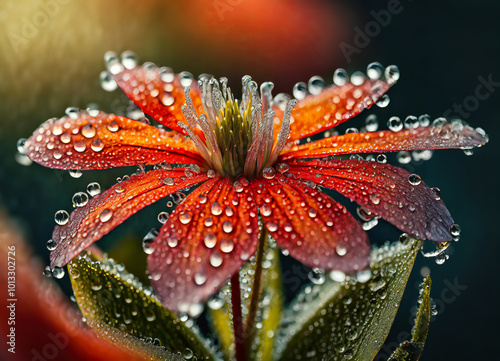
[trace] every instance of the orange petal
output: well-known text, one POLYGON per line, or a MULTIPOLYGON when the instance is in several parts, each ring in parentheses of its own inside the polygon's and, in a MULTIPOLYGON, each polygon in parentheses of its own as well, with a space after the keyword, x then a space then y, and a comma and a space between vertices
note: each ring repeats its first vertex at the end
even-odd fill
POLYGON ((2 322, 0 329, 5 341, 0 350, 0 359, 12 361, 43 360, 101 361, 112 360, 123 360, 132 361, 145 359, 138 355, 132 355, 123 345, 110 343, 97 337, 94 333, 82 320, 81 313, 69 301, 61 291, 55 282, 41 275, 43 268, 39 260, 32 256, 27 244, 4 213, 0 209, 0 268, 6 272, 0 272, 0 282, 7 290, 8 280, 12 285, 12 273, 8 273, 7 268, 11 269, 15 258, 15 288, 8 288, 15 293, 8 295, 7 291, 0 299, 0 318, 2 322), (10 337, 6 336, 11 332, 10 327, 15 329, 13 333, 14 337, 15 353, 7 351, 13 346, 8 344, 10 337), (15 314, 11 321, 16 322, 8 324, 9 317, 15 314), (15 311, 10 306, 14 303, 15 311))
POLYGON ((125 93, 143 112, 162 124, 185 135, 187 133, 178 124, 178 122, 187 123, 181 110, 181 106, 185 105, 184 87, 189 85, 192 100, 195 108, 199 115, 203 110, 201 99, 201 93, 197 81, 189 77, 189 73, 174 74, 169 68, 159 68, 151 63, 147 63, 141 66, 137 66, 132 69, 125 69, 119 73, 113 76, 118 85, 125 93))
POLYGON ((73 116, 66 116, 59 119, 52 119, 42 124, 25 143, 26 154, 34 161, 49 168, 86 170, 91 169, 100 169, 131 165, 168 163, 179 164, 202 164, 202 159, 198 154, 192 142, 177 132, 171 132, 160 129, 142 122, 103 112, 91 115, 84 110, 73 116))
POLYGON ((291 256, 310 267, 328 269, 336 269, 348 273, 354 273, 369 266, 369 244, 366 234, 358 223, 344 207, 327 195, 300 182, 282 175, 276 175, 274 179, 268 180, 263 178, 256 180, 252 184, 263 221, 271 235, 282 249, 288 251, 291 256))
POLYGON ((439 126, 423 127, 415 129, 409 129, 396 132, 387 130, 383 131, 363 133, 352 133, 339 136, 335 136, 293 147, 280 156, 281 160, 304 158, 314 158, 332 155, 363 153, 418 150, 427 149, 438 149, 457 148, 468 149, 486 144, 488 139, 483 130, 475 130, 469 126, 457 127, 455 130, 452 124, 446 123, 445 125, 439 126))
POLYGON ((289 140, 296 140, 304 138, 333 127, 355 116, 365 109, 369 108, 392 86, 383 80, 365 80, 363 84, 359 85, 348 83, 342 86, 333 85, 326 88, 318 95, 309 95, 299 101, 292 112, 293 121, 290 126, 291 130, 289 140))
POLYGON ((291 165, 289 172, 299 179, 312 181, 320 185, 337 191, 393 224, 401 230, 410 234, 419 239, 427 239, 438 242, 445 242, 451 240, 450 228, 453 223, 453 219, 440 197, 415 175, 410 175, 406 170, 386 164, 381 163, 353 160, 334 160, 329 162, 319 161, 298 162, 291 165))
POLYGON ((173 170, 166 170, 160 169, 133 175, 127 180, 117 184, 106 191, 93 198, 83 208, 78 208, 70 214, 69 222, 62 226, 56 226, 53 233, 53 239, 58 243, 57 247, 50 255, 52 267, 60 267, 66 264, 86 248, 141 209, 172 193, 193 185, 208 180, 207 174, 203 173, 188 177, 184 176, 184 169, 180 168, 173 170))
POLYGON ((172 310, 180 312, 187 312, 192 304, 205 301, 219 289, 242 265, 256 250, 259 232, 257 210, 250 187, 235 183, 228 178, 219 177, 203 184, 188 196, 182 204, 177 207, 161 230, 153 245, 154 251, 148 258, 148 266, 153 285, 163 305, 172 310))

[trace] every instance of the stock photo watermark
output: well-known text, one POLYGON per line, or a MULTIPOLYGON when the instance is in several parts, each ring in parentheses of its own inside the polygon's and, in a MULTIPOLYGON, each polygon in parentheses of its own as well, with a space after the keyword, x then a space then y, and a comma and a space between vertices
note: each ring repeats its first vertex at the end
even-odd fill
POLYGON ((473 94, 466 96, 461 103, 457 103, 453 104, 453 106, 446 110, 443 114, 444 117, 449 118, 456 116, 466 119, 470 117, 472 112, 473 113, 479 108, 481 101, 487 100, 491 95, 495 92, 496 88, 500 87, 500 82, 493 79, 493 75, 489 73, 489 75, 485 77, 481 75, 477 79, 478 83, 475 89, 473 94))
MULTIPOLYGON (((377 11, 371 9, 370 14, 372 19, 365 24, 363 28, 356 26, 354 28, 355 34, 352 43, 344 42, 340 43, 340 48, 347 62, 350 63, 354 54, 358 54, 371 43, 372 39, 378 36, 384 28, 388 27, 394 16, 399 14, 405 9, 400 0, 389 0, 385 8, 377 11)), ((406 0, 410 2, 413 0, 406 0)))
POLYGON ((41 30, 47 26, 59 12, 62 5, 68 4, 71 0, 45 0, 39 2, 37 6, 34 8, 32 13, 21 17, 19 20, 7 35, 10 43, 15 53, 18 54, 30 44, 30 41, 36 38, 41 30))

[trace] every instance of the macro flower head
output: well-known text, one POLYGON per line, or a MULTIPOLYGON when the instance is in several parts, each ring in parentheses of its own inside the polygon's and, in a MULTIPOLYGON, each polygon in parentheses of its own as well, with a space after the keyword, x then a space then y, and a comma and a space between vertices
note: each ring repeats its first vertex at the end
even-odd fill
POLYGON ((338 202, 320 189, 325 188, 335 190, 360 206, 366 217, 380 217, 415 238, 445 243, 458 236, 460 231, 436 190, 430 188, 416 175, 386 163, 369 161, 347 155, 447 148, 469 149, 486 144, 488 138, 482 129, 474 129, 460 121, 449 122, 441 117, 432 122, 410 118, 405 128, 393 118, 390 130, 376 130, 327 136, 319 140, 300 142, 315 134, 326 131, 353 117, 377 102, 385 101, 385 93, 399 78, 398 67, 371 63, 365 75, 357 71, 350 78, 342 68, 335 72, 333 85, 326 86, 320 77, 312 77, 308 85, 299 82, 294 89, 294 98, 283 94, 272 96, 273 83, 267 82, 258 86, 248 75, 242 78, 241 100, 235 99, 226 79, 202 74, 197 83, 188 72, 176 74, 169 68, 160 68, 151 63, 137 65, 134 55, 126 51, 120 60, 115 53, 106 53, 107 72, 100 75, 105 88, 111 90, 117 86, 148 116, 160 125, 155 127, 148 119, 137 120, 93 110, 68 109, 67 116, 44 122, 24 144, 24 151, 33 161, 51 168, 74 170, 104 169, 120 166, 140 166, 140 172, 89 199, 85 193, 80 194, 78 208, 70 214, 60 213, 53 233, 52 268, 62 267, 93 243, 141 209, 167 196, 188 189, 192 190, 166 220, 150 246, 148 264, 152 284, 164 306, 175 311, 186 312, 191 304, 206 301, 253 255, 267 231, 285 253, 312 268, 333 269, 352 274, 369 267, 369 241, 360 223, 338 202))

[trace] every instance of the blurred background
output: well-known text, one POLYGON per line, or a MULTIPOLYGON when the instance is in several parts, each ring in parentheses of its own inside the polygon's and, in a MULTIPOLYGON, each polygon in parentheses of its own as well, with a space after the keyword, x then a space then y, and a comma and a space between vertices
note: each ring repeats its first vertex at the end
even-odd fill
MULTIPOLYGON (((275 92, 291 93, 293 84, 321 74, 329 84, 335 68, 344 67, 349 73, 362 70, 372 61, 399 65, 401 80, 389 92, 391 101, 387 109, 374 107, 347 124, 361 127, 367 115, 377 113, 381 128, 386 129, 387 119, 393 115, 459 116, 474 127, 482 127, 490 136, 490 143, 468 156, 459 150, 436 151, 430 161, 409 163, 406 168, 419 174, 428 185, 440 187, 442 197, 462 231, 461 241, 453 246, 451 258, 441 266, 432 260, 419 257, 392 332, 377 359, 384 361, 402 333, 411 329, 410 318, 422 276, 430 271, 433 281, 432 293, 438 313, 433 320, 422 360, 482 358, 495 355, 500 319, 498 279, 500 275, 498 228, 495 223, 500 217, 497 186, 499 181, 498 148, 500 109, 500 28, 498 24, 500 2, 494 0, 398 1, 255 0, 171 1, 137 1, 0 0, 0 205, 20 227, 35 253, 48 264, 48 252, 45 246, 54 225, 53 214, 60 209, 71 211, 73 194, 95 180, 105 189, 116 182, 116 178, 132 172, 130 168, 86 173, 74 179, 68 173, 26 164, 17 154, 16 144, 19 138, 27 138, 46 118, 63 116, 66 106, 84 107, 93 102, 108 113, 126 104, 120 92, 108 93, 101 89, 97 75, 104 69, 103 54, 108 50, 133 50, 142 62, 148 61, 180 71, 187 70, 196 76, 202 73, 228 77, 233 90, 239 91, 242 76, 249 73, 258 83, 269 80, 275 82, 275 92)), ((144 275, 146 255, 139 251, 142 237, 153 227, 160 227, 155 216, 167 207, 164 202, 141 212, 102 240, 99 245, 120 261, 129 263, 134 273, 144 275)), ((369 232, 373 243, 397 239, 399 232, 383 224, 369 232)), ((58 282, 68 291, 67 279, 58 282)), ((388 159, 396 165, 395 156, 388 159)))

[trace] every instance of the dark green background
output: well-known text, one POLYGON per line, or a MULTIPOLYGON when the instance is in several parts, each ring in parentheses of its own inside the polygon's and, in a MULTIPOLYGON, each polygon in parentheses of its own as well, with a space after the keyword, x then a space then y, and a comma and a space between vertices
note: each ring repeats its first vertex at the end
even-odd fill
MULTIPOLYGON (((2 19, 0 67, 0 202, 19 223, 36 251, 45 260, 49 259, 45 243, 52 233, 54 212, 59 209, 70 210, 72 194, 83 189, 91 181, 98 180, 106 189, 119 176, 130 173, 131 169, 86 173, 81 179, 71 179, 67 173, 46 169, 36 165, 25 167, 15 162, 17 139, 28 136, 46 118, 63 115, 66 106, 84 107, 91 101, 110 111, 119 94, 107 94, 98 87, 97 75, 103 69, 102 56, 106 50, 135 50, 142 60, 173 67, 176 71, 189 70, 196 75, 203 72, 229 76, 234 89, 239 89, 241 74, 255 74, 257 81, 274 80, 277 91, 291 92, 291 85, 318 73, 329 80, 335 68, 344 67, 350 72, 364 69, 369 62, 378 61, 385 65, 398 64, 402 74, 399 83, 390 91, 391 103, 387 109, 371 109, 348 126, 361 126, 366 114, 378 113, 382 128, 390 115, 406 116, 427 113, 436 117, 474 93, 481 76, 500 81, 500 28, 498 24, 500 5, 498 1, 401 1, 402 10, 347 63, 340 49, 340 42, 353 44, 356 26, 362 29, 374 18, 370 12, 387 9, 388 1, 332 1, 325 14, 342 27, 333 41, 317 44, 318 38, 311 34, 311 42, 328 51, 303 53, 300 47, 277 53, 278 62, 259 62, 258 41, 253 46, 235 48, 228 41, 226 50, 210 52, 205 40, 196 31, 196 23, 182 24, 185 18, 178 19, 175 12, 187 10, 150 1, 135 10, 134 3, 111 1, 105 6, 91 0, 85 5, 68 0, 51 19, 18 53, 14 51, 8 35, 38 8, 38 2, 21 1, 16 3, 4 0, 0 12, 2 19), (299 57, 296 71, 284 72, 280 62, 290 67, 299 57), (241 57, 255 57, 241 70, 241 57)), ((401 330, 410 331, 410 311, 415 302, 421 267, 430 267, 433 284, 432 296, 436 299, 439 313, 432 322, 423 360, 494 359, 497 354, 500 318, 499 304, 500 248, 498 240, 499 201, 498 192, 498 146, 500 110, 500 87, 487 100, 482 100, 466 120, 473 126, 485 128, 491 142, 468 157, 460 150, 435 152, 432 160, 412 168, 431 186, 437 186, 455 220, 462 228, 462 239, 454 246, 451 258, 443 266, 419 257, 393 331, 386 342, 395 342, 401 330), (452 301, 448 284, 455 281, 466 288, 452 301)), ((162 204, 142 212, 99 243, 105 249, 125 235, 138 240, 152 227, 157 227, 156 214, 166 206, 162 204)), ((369 233, 374 243, 396 239, 398 233, 390 227, 382 226, 369 233)), ((289 37, 276 39, 276 43, 289 42, 305 29, 300 24, 289 28, 289 37)), ((301 12, 306 1, 292 0, 289 6, 301 12)), ((243 29, 233 35, 251 38, 243 29)), ((223 26, 214 21, 213 26, 223 26)))

